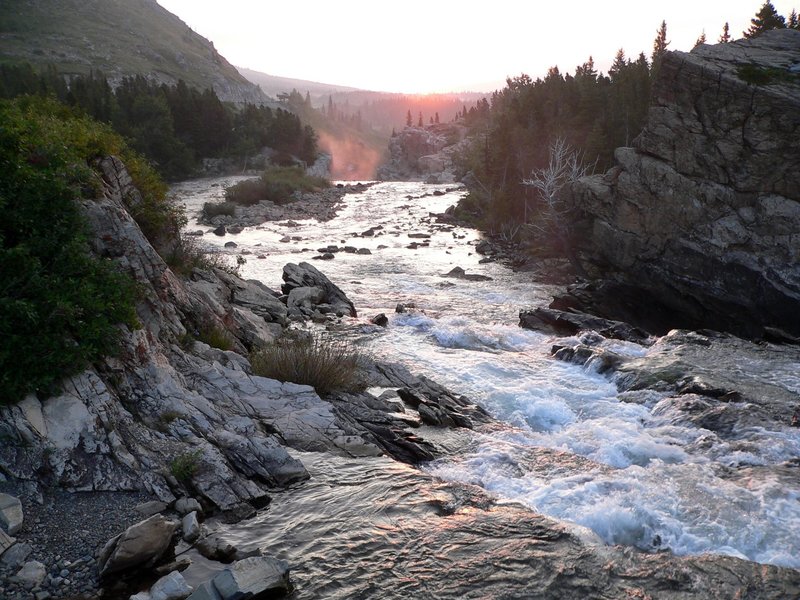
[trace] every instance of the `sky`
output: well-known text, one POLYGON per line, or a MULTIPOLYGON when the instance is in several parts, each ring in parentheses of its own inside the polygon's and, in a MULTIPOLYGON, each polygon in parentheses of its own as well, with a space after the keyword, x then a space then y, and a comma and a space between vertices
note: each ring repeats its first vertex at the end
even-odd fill
MULTIPOLYGON (((216 49, 233 64, 274 75, 381 91, 412 93, 490 91, 503 87, 506 77, 525 73, 534 78, 545 75, 549 67, 558 66, 562 73, 571 73, 592 54, 597 68, 605 73, 621 47, 633 59, 643 50, 649 58, 658 27, 666 20, 671 50, 690 50, 704 29, 710 43, 717 40, 727 20, 733 38, 739 38, 761 6, 763 0, 677 0, 654 2, 647 0, 565 0, 544 2, 528 0, 406 0, 402 3, 377 0, 213 0, 158 0, 159 4, 185 21, 193 30, 214 42, 216 49)), ((800 0, 772 0, 777 10, 786 17, 794 6, 800 11, 800 0)))

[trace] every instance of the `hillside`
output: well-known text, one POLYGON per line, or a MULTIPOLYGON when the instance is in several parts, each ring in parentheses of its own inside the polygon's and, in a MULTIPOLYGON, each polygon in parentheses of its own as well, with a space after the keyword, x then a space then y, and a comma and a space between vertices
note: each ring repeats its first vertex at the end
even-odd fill
POLYGON ((174 83, 181 79, 198 88, 213 88, 223 101, 261 103, 265 98, 263 93, 245 78, 216 51, 213 43, 194 32, 180 19, 151 0, 60 0, 56 2, 37 0, 4 0, 0 5, 0 62, 28 62, 34 65, 54 64, 58 70, 66 74, 88 73, 91 69, 100 70, 113 81, 128 75, 143 74, 159 82, 174 83))
POLYGON ((314 100, 336 93, 360 91, 357 88, 285 77, 276 76, 245 68, 237 67, 240 74, 250 81, 258 85, 266 95, 276 97, 282 93, 288 93, 295 89, 304 93, 308 92, 314 100))

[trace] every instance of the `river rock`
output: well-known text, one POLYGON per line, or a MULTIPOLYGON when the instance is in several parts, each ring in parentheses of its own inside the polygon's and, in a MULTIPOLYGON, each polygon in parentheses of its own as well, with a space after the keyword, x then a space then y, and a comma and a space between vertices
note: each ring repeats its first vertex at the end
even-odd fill
POLYGON ((319 288, 323 294, 322 299, 319 303, 323 302, 330 305, 337 311, 355 318, 357 313, 353 304, 346 296, 343 291, 312 265, 304 261, 298 264, 290 263, 283 268, 283 282, 282 289, 283 293, 289 295, 293 289, 306 287, 319 288))
POLYGON ((163 515, 155 515, 126 529, 123 533, 111 539, 101 551, 98 560, 98 568, 101 577, 106 577, 111 574, 132 569, 152 566, 164 553, 171 544, 178 523, 166 519, 163 515))
POLYGON ((23 511, 21 501, 17 498, 8 494, 0 493, 0 523, 9 535, 14 535, 21 529, 23 522, 23 511))
POLYGON ((190 600, 236 600, 248 598, 260 598, 268 594, 277 595, 289 592, 289 567, 286 561, 268 557, 254 557, 238 561, 217 575, 211 581, 200 586, 196 592, 190 596, 190 600))
POLYGON ((201 533, 200 526, 197 516, 197 512, 193 511, 184 516, 181 522, 182 536, 185 541, 189 543, 194 543, 199 538, 201 533))
POLYGON ((0 557, 15 544, 15 539, 7 534, 0 528, 0 557))
POLYGON ((519 311, 520 327, 552 333, 559 335, 574 335, 580 331, 589 330, 596 331, 605 337, 629 341, 643 345, 651 345, 655 339, 648 333, 627 323, 605 319, 574 310, 566 311, 540 307, 529 311, 519 311))
POLYGON ((162 512, 166 510, 168 506, 166 502, 157 501, 151 501, 137 505, 134 509, 136 512, 145 517, 149 517, 162 512))
POLYGON ((380 313, 372 318, 371 317, 370 322, 381 327, 387 327, 388 323, 388 317, 384 313, 380 313))
POLYGON ((201 555, 208 559, 226 563, 231 562, 235 557, 238 549, 233 544, 226 540, 219 533, 212 533, 200 539, 196 542, 195 547, 201 555))
MULTIPOLYGON (((793 133, 800 129, 800 79, 789 68, 800 61, 800 31, 780 28, 727 44, 701 45, 690 52, 667 52, 661 61, 653 86, 651 106, 644 129, 630 148, 620 148, 615 152, 616 165, 605 174, 584 178, 570 187, 566 200, 586 215, 573 231, 583 260, 604 271, 612 282, 607 291, 608 304, 619 306, 639 305, 644 313, 661 312, 669 328, 712 328, 750 337, 763 337, 767 326, 778 328, 795 337, 800 336, 800 184, 800 145, 793 133), (757 85, 747 73, 761 73, 765 80, 757 85)), ((617 311, 602 316, 634 322, 617 311)))
POLYGON ((10 569, 14 569, 19 567, 25 562, 32 552, 33 548, 30 544, 21 542, 14 544, 3 553, 0 562, 1 565, 10 569))
POLYGON ((39 586, 44 580, 47 574, 47 569, 43 563, 36 561, 30 561, 25 563, 22 567, 16 574, 22 584, 29 589, 39 586))
POLYGON ((471 274, 467 273, 463 268, 457 266, 452 269, 446 274, 440 276, 444 277, 453 278, 465 280, 470 281, 490 281, 493 279, 488 276, 477 274, 471 274))

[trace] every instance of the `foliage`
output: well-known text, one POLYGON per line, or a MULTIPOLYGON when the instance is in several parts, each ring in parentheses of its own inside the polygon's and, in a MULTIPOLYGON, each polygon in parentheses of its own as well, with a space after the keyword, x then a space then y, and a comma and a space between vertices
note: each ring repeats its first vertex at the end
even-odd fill
POLYGON ((180 242, 176 244, 170 252, 164 254, 163 257, 168 266, 177 274, 187 276, 195 269, 207 270, 216 269, 222 270, 233 275, 239 275, 239 264, 231 265, 226 254, 219 252, 209 252, 203 248, 193 236, 185 235, 180 238, 180 242))
POLYGON ((255 204, 262 200, 266 200, 279 204, 285 204, 291 201, 292 194, 297 191, 311 191, 322 188, 330 187, 330 182, 323 178, 306 175, 302 167, 293 167, 273 167, 265 171, 260 178, 243 181, 227 189, 225 195, 227 201, 246 206, 255 204))
POLYGON ((280 339, 272 345, 251 354, 250 359, 254 374, 287 382, 310 385, 320 394, 359 391, 365 387, 359 371, 360 353, 349 343, 343 340, 334 340, 316 335, 301 338, 293 337, 280 339))
POLYGON ((766 85, 787 82, 796 82, 800 83, 800 75, 779 67, 766 67, 753 64, 742 65, 736 70, 739 78, 748 83, 754 85, 766 85))
POLYGON ((268 146, 312 163, 317 156, 317 140, 315 132, 290 111, 248 104, 238 110, 224 104, 212 89, 198 90, 180 80, 173 86, 155 83, 141 76, 123 78, 114 90, 99 71, 73 77, 68 85, 54 67, 47 67, 36 73, 30 65, 4 65, 0 67, 0 97, 11 98, 24 94, 53 96, 63 103, 80 108, 93 118, 110 124, 130 141, 131 146, 149 159, 162 176, 173 179, 189 176, 197 169, 199 158, 210 157, 245 158, 268 146))
POLYGON ((0 402, 13 402, 34 391, 49 393, 58 381, 83 369, 89 362, 117 351, 120 331, 116 324, 137 325, 134 303, 136 290, 133 281, 116 270, 112 263, 94 258, 89 252, 85 222, 77 203, 78 198, 94 198, 101 184, 98 176, 89 165, 98 157, 126 152, 122 140, 107 127, 83 117, 51 100, 25 98, 15 101, 0 101, 0 210, 3 216, 0 223, 0 402))
POLYGON ((171 461, 169 466, 170 472, 179 482, 188 482, 200 469, 200 461, 202 454, 201 449, 183 453, 177 456, 171 461))
POLYGON ((202 342, 214 348, 225 351, 233 350, 234 346, 234 340, 231 334, 225 329, 219 326, 213 325, 202 328, 198 333, 197 340, 202 342))
POLYGON ((757 36, 766 31, 773 29, 786 27, 786 21, 784 17, 779 14, 771 2, 767 0, 751 20, 751 26, 742 34, 746 38, 752 38, 757 36))

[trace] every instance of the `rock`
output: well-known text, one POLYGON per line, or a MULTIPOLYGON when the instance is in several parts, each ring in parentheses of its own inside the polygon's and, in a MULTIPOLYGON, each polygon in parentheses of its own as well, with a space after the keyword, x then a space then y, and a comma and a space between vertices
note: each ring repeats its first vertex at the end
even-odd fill
POLYGON ((290 588, 289 577, 289 567, 286 561, 268 557, 254 557, 238 561, 214 577, 211 582, 204 584, 206 588, 203 592, 199 590, 190 596, 190 600, 205 600, 209 598, 216 600, 236 600, 250 598, 259 598, 269 594, 276 595, 288 592, 290 588))
POLYGON ((378 178, 382 180, 425 180, 438 183, 454 182, 453 166, 454 168, 453 156, 464 143, 466 128, 460 123, 441 123, 422 127, 407 127, 389 139, 390 160, 378 168, 378 178))
POLYGON ((321 302, 331 305, 336 312, 342 312, 356 318, 357 314, 353 304, 339 287, 334 284, 323 274, 309 263, 302 262, 298 264, 290 263, 284 266, 282 292, 289 295, 295 288, 310 287, 320 288, 323 294, 321 302))
POLYGON ((11 548, 15 543, 16 539, 8 535, 0 528, 0 556, 3 556, 5 552, 11 548))
POLYGON ((627 323, 604 319, 573 310, 569 311, 562 311, 550 308, 540 308, 529 311, 519 311, 520 327, 549 332, 559 335, 574 335, 580 331, 589 330, 596 331, 605 337, 633 342, 642 345, 651 345, 655 339, 646 332, 627 323))
POLYGON ((584 218, 573 228, 582 260, 603 271, 613 283, 605 297, 612 309, 598 314, 646 326, 644 322, 626 317, 613 307, 642 306, 642 313, 660 312, 666 330, 677 327, 694 329, 706 327, 756 339, 764 336, 768 327, 778 328, 791 336, 800 337, 800 201, 800 146, 792 132, 800 129, 800 78, 769 75, 800 61, 800 31, 779 29, 728 44, 702 45, 690 52, 666 52, 653 85, 651 108, 644 128, 631 147, 616 149, 616 165, 604 175, 583 178, 568 189, 564 200, 582 211, 584 218), (742 67, 767 77, 767 84, 755 85, 742 67))
POLYGON ((230 242, 226 242, 224 245, 225 248, 237 248, 238 246, 238 244, 232 241, 228 241, 230 242))
POLYGON ((210 560, 228 563, 232 561, 236 555, 237 549, 233 544, 222 538, 220 534, 214 533, 200 539, 196 542, 195 547, 201 555, 210 560))
POLYGON ((213 230, 213 233, 218 236, 223 236, 225 235, 227 231, 225 225, 220 225, 213 230))
POLYGON ((184 578, 179 572, 174 571, 157 580, 151 588, 149 593, 151 600, 182 600, 190 596, 193 591, 184 578))
POLYGON ((0 493, 0 523, 9 535, 14 535, 21 529, 23 522, 23 511, 21 501, 17 498, 8 494, 0 493))
POLYGON ((202 514, 202 507, 198 500, 194 498, 182 497, 177 500, 174 507, 176 512, 180 515, 183 516, 191 512, 197 512, 198 514, 202 514))
POLYGON ((466 273, 464 269, 460 267, 455 267, 446 274, 440 276, 445 277, 460 279, 470 281, 490 281, 493 279, 491 277, 478 274, 470 274, 466 273))
POLYGON ((47 571, 45 565, 37 561, 30 561, 25 563, 22 567, 16 574, 22 584, 30 589, 39 586, 44 580, 47 574, 47 571))
POLYGON ((188 543, 194 543, 199 538, 201 533, 200 529, 200 525, 195 511, 192 511, 184 516, 181 522, 182 534, 183 539, 188 543))
POLYGON ((166 510, 168 506, 167 503, 159 501, 151 501, 137 505, 134 509, 136 512, 145 517, 148 517, 162 512, 166 510))
POLYGON ((25 562, 32 552, 34 550, 29 543, 15 543, 3 553, 0 562, 3 566, 12 569, 18 568, 25 562))
POLYGON ((357 252, 357 254, 362 255, 369 255, 373 254, 370 252, 372 251, 367 248, 359 248, 357 252))
POLYGON ((370 322, 381 327, 387 327, 388 323, 388 318, 384 313, 380 313, 370 319, 370 322))
POLYGON ((482 239, 476 244, 475 251, 479 254, 485 254, 490 251, 491 247, 491 243, 486 239, 482 239))
POLYGON ((98 569, 101 577, 107 577, 111 574, 136 568, 145 568, 154 565, 171 544, 178 523, 166 519, 163 515, 155 515, 128 528, 121 534, 110 540, 101 551, 98 560, 98 569))

